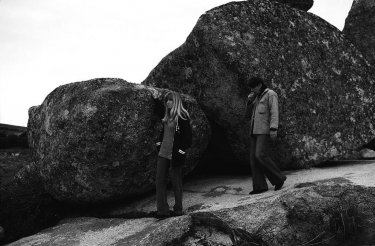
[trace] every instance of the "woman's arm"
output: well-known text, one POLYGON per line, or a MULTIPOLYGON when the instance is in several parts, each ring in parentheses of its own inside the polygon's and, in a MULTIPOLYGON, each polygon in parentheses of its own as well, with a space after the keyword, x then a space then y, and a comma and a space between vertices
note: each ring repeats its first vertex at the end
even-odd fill
POLYGON ((180 119, 181 125, 182 136, 180 150, 182 150, 182 152, 186 152, 186 148, 187 150, 192 144, 192 132, 191 128, 190 121, 189 119, 186 120, 180 119))
POLYGON ((159 135, 158 142, 156 144, 157 146, 161 146, 162 140, 163 140, 164 128, 164 124, 162 124, 162 130, 161 130, 159 135))

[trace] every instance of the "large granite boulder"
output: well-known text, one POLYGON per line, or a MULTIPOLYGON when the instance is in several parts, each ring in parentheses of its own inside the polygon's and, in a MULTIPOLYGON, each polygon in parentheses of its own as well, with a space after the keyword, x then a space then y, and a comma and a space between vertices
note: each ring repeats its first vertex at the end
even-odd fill
MULTIPOLYGON (((96 79, 88 81, 68 84, 59 87, 49 94, 40 107, 34 107, 29 110, 29 144, 34 149, 40 173, 47 191, 60 201, 84 203, 102 202, 126 198, 144 193, 153 189, 157 154, 156 144, 161 128, 161 119, 163 115, 157 113, 163 110, 163 97, 168 90, 155 88, 142 85, 129 83, 120 79, 96 79)), ((192 116, 193 145, 188 152, 184 169, 185 175, 193 170, 206 147, 209 139, 210 130, 206 117, 194 99, 188 96, 183 95, 183 100, 192 116)))
POLYGON ((313 6, 314 2, 313 0, 271 0, 274 1, 289 5, 290 7, 298 9, 305 11, 307 11, 313 6))
POLYGON ((354 0, 350 11, 348 16, 345 21, 345 25, 343 31, 345 37, 353 43, 362 53, 365 58, 375 67, 375 17, 374 19, 375 11, 375 1, 371 0, 354 0))
POLYGON ((21 239, 11 244, 11 246, 24 245, 125 245, 144 246, 179 245, 191 246, 202 245, 263 245, 274 246, 309 245, 373 245, 375 241, 375 212, 374 187, 366 187, 347 184, 334 184, 328 183, 315 183, 301 184, 297 188, 277 196, 268 196, 255 202, 250 198, 242 198, 242 204, 222 209, 196 212, 184 216, 171 218, 162 221, 151 218, 129 219, 115 219, 79 218, 67 220, 56 226, 29 237, 21 239))
POLYGON ((246 98, 249 91, 248 79, 253 76, 259 76, 264 78, 268 86, 279 94, 280 120, 279 138, 275 145, 274 157, 284 169, 307 167, 331 159, 343 159, 358 158, 356 148, 372 139, 375 134, 375 109, 374 105, 375 81, 374 71, 350 42, 346 40, 339 30, 317 16, 267 1, 254 0, 243 2, 232 2, 213 9, 201 16, 185 43, 161 60, 142 83, 183 92, 194 96, 210 120, 219 126, 222 130, 217 132, 222 133, 229 143, 231 150, 241 163, 249 163, 249 122, 246 112, 246 98))

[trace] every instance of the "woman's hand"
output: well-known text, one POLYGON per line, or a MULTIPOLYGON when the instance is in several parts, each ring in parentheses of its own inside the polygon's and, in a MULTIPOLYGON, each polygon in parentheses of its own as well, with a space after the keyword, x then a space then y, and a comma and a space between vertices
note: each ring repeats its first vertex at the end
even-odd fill
POLYGON ((276 140, 277 136, 277 130, 270 130, 270 136, 271 140, 276 140))
POLYGON ((183 155, 187 152, 185 152, 179 149, 178 152, 183 155))

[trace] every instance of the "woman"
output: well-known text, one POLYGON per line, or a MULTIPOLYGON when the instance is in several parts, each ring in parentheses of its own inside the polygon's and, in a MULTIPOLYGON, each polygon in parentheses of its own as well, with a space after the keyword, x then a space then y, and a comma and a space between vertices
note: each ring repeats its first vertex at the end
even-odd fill
POLYGON ((159 142, 157 144, 159 150, 156 173, 156 187, 157 209, 157 218, 167 218, 172 214, 177 216, 183 214, 182 201, 182 167, 185 161, 187 148, 191 147, 192 140, 192 136, 190 124, 190 116, 187 110, 183 106, 181 98, 179 94, 175 92, 168 92, 165 96, 164 100, 165 112, 164 118, 162 119, 163 129, 160 135, 159 142), (169 168, 173 186, 175 201, 174 209, 171 213, 169 210, 169 206, 167 202, 167 190, 168 172, 169 168))

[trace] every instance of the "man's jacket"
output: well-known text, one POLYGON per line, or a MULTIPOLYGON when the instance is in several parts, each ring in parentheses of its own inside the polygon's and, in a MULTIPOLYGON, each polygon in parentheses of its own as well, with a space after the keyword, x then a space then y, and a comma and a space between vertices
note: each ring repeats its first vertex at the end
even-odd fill
POLYGON ((253 101, 251 118, 250 129, 252 130, 251 134, 269 134, 271 128, 278 130, 279 119, 278 98, 277 93, 270 89, 267 89, 253 101))

